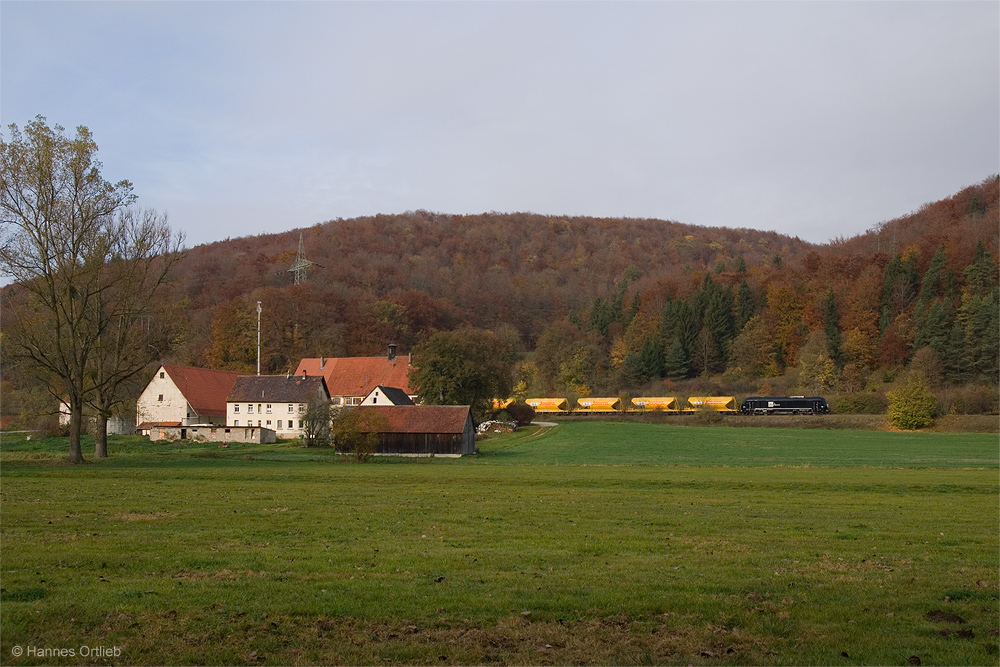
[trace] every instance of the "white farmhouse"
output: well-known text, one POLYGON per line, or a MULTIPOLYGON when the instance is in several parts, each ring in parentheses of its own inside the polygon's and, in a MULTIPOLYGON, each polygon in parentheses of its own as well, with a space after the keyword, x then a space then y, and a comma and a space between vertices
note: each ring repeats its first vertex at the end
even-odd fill
POLYGON ((297 438, 303 435, 305 415, 309 402, 318 396, 329 401, 329 394, 322 376, 242 376, 237 379, 226 400, 226 423, 231 427, 254 426, 274 430, 279 438, 297 438))
POLYGON ((226 399, 240 373, 174 365, 162 365, 144 389, 137 402, 137 429, 148 436, 150 428, 158 426, 226 425, 226 399))

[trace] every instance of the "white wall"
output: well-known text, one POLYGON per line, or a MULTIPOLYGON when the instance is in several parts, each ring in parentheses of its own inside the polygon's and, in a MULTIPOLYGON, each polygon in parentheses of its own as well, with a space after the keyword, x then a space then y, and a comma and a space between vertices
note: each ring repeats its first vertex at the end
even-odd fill
POLYGON ((302 436, 303 430, 300 426, 305 416, 306 404, 290 403, 272 403, 269 412, 267 403, 227 402, 226 424, 231 427, 258 426, 274 430, 279 438, 298 438, 302 436))
POLYGON ((137 404, 137 423, 150 422, 179 422, 185 425, 189 423, 189 406, 183 395, 173 382, 168 374, 161 367, 139 397, 137 404))

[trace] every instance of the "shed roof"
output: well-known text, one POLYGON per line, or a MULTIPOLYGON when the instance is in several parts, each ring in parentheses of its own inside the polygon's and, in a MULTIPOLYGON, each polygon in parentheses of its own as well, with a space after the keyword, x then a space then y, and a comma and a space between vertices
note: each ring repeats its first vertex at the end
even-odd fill
POLYGON ((408 357, 398 356, 392 359, 383 356, 375 357, 313 358, 303 358, 294 373, 300 376, 305 372, 310 376, 324 376, 331 396, 365 396, 375 387, 379 385, 399 388, 409 395, 416 393, 409 383, 410 367, 408 357))
POLYGON ((426 406, 404 405, 402 406, 368 406, 357 409, 362 410, 374 411, 383 415, 388 423, 388 432, 394 433, 429 434, 463 434, 471 409, 467 406, 426 406))
POLYGON ((227 399, 228 402, 276 402, 307 403, 322 391, 324 395, 329 396, 322 376, 281 376, 242 376, 237 379, 227 399))
POLYGON ((240 374, 235 372, 174 365, 163 365, 163 369, 171 379, 195 413, 201 416, 226 417, 226 398, 240 374))

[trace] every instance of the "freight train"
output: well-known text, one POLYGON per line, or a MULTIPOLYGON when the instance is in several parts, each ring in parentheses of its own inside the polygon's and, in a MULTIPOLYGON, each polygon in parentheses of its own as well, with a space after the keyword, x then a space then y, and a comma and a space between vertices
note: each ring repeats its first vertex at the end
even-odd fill
MULTIPOLYGON (((566 398, 529 398, 524 401, 538 414, 554 415, 579 414, 636 413, 653 412, 672 414, 688 414, 703 410, 713 410, 722 414, 767 415, 814 414, 829 414, 829 407, 824 397, 782 396, 749 396, 738 406, 734 396, 691 396, 685 401, 676 397, 635 397, 627 400, 623 408, 621 397, 589 397, 577 399, 576 404, 570 409, 571 401, 566 398)), ((515 399, 508 399, 504 401, 494 401, 494 408, 498 410, 510 405, 515 399)))

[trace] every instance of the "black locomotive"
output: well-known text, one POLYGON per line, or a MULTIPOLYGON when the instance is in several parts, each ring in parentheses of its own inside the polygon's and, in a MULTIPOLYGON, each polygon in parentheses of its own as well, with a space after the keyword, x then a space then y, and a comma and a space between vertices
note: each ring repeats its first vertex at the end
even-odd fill
POLYGON ((817 396, 810 397, 798 396, 753 396, 745 398, 741 405, 740 412, 746 415, 803 415, 828 414, 830 410, 825 398, 817 396))

